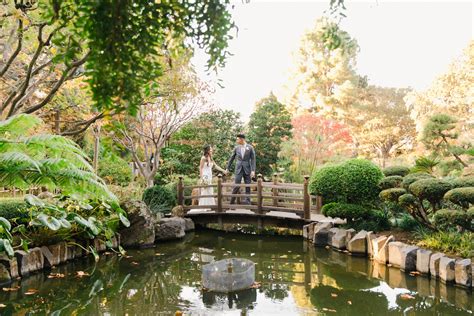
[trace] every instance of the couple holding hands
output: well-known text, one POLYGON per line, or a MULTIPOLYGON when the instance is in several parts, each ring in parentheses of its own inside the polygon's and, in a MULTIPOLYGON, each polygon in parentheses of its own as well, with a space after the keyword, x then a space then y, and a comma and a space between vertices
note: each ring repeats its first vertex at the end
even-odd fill
MULTIPOLYGON (((243 178, 245 184, 250 184, 252 179, 255 178, 256 162, 256 156, 254 148, 246 142, 244 134, 238 134, 236 140, 236 145, 229 159, 225 170, 217 165, 212 158, 213 150, 210 145, 205 145, 203 155, 200 161, 200 179, 203 184, 212 184, 212 171, 214 168, 227 175, 235 159, 236 160, 235 173, 235 183, 240 184, 243 178)), ((199 205, 216 205, 215 197, 204 197, 199 199, 199 205)), ((200 195, 213 195, 215 190, 211 187, 201 189, 200 195)), ((244 189, 249 196, 244 199, 244 204, 250 204, 250 186, 244 189)), ((232 189, 232 194, 236 194, 240 191, 240 187, 237 186, 232 189)), ((232 197, 230 203, 235 204, 235 197, 232 197)))

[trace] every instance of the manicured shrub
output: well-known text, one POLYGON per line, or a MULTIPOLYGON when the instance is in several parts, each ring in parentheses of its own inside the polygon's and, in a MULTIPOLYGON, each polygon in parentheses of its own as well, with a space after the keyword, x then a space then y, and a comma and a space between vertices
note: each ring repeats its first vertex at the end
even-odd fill
POLYGON ((132 178, 132 170, 128 163, 124 160, 119 157, 113 155, 105 157, 99 161, 99 167, 98 172, 99 176, 103 179, 109 184, 124 186, 126 186, 131 182, 132 178))
POLYGON ((453 188, 470 187, 474 187, 474 176, 465 176, 467 177, 462 177, 456 178, 450 181, 450 184, 451 182, 453 188))
POLYGON ((474 221, 473 223, 474 218, 472 212, 468 212, 456 210, 443 209, 436 212, 433 218, 435 224, 438 229, 445 230, 454 229, 458 226, 471 231, 474 231, 474 221))
POLYGON ((448 182, 443 180, 432 178, 434 179, 424 179, 418 180, 412 183, 409 187, 409 191, 420 200, 427 200, 434 206, 439 204, 443 198, 445 193, 451 189, 451 184, 448 182))
POLYGON ((0 217, 4 217, 8 220, 16 218, 28 218, 28 212, 27 210, 28 206, 25 201, 21 198, 6 198, 4 199, 0 199, 0 217))
POLYGON ((163 213, 170 212, 172 208, 176 205, 176 198, 173 192, 169 188, 165 186, 156 185, 152 187, 145 190, 143 194, 143 201, 149 206, 151 211, 155 213, 163 213))
POLYGON ((396 188, 400 187, 403 180, 403 177, 398 175, 393 175, 395 176, 388 176, 380 180, 379 185, 380 189, 383 190, 392 188, 396 188))
POLYGON ((378 184, 384 175, 377 166, 368 160, 358 159, 351 159, 341 164, 323 167, 314 173, 311 180, 310 189, 313 194, 321 195, 326 202, 338 202, 356 204, 371 204, 375 202, 380 191, 378 184))
POLYGON ((383 173, 386 177, 393 176, 399 176, 403 177, 410 173, 410 168, 405 166, 392 166, 383 169, 383 173))
POLYGON ((315 172, 312 176, 309 189, 311 193, 321 195, 326 203, 333 202, 345 202, 347 199, 344 188, 344 171, 341 165, 329 165, 323 167, 315 172))
POLYGON ((415 206, 417 203, 416 197, 414 195, 407 193, 402 195, 401 195, 398 200, 399 204, 403 207, 409 208, 415 206))
POLYGON ((363 229, 377 231, 390 228, 390 225, 388 215, 381 211, 370 209, 370 208, 355 204, 341 203, 332 202, 323 206, 322 211, 325 216, 336 218, 346 219, 347 223, 347 226, 358 230, 363 229))
POLYGON ((400 196, 406 193, 407 193, 405 189, 401 188, 390 188, 392 189, 387 189, 380 192, 379 196, 382 200, 386 201, 397 202, 400 196))
POLYGON ((474 187, 460 187, 462 188, 457 188, 450 190, 444 195, 444 199, 459 205, 465 209, 469 208, 469 204, 470 205, 474 204, 474 187))
POLYGON ((404 177, 402 183, 402 187, 408 190, 409 186, 414 182, 421 179, 434 178, 431 174, 420 172, 416 172, 418 173, 413 173, 408 175, 404 177))

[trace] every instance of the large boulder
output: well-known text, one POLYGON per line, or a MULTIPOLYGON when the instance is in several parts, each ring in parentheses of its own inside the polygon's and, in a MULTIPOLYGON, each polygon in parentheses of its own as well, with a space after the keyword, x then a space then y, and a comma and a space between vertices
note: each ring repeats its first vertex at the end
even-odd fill
POLYGON ((156 224, 155 229, 155 241, 171 240, 176 239, 183 238, 185 235, 186 224, 186 220, 182 218, 178 217, 173 217, 171 218, 163 218, 156 224))
POLYGON ((4 254, 3 254, 1 255, 0 256, 0 263, 6 267, 9 272, 12 279, 18 278, 20 276, 18 267, 18 263, 16 257, 10 258, 4 254))
POLYGON ((358 232, 354 237, 350 239, 347 245, 347 250, 353 254, 366 254, 367 252, 367 234, 369 233, 364 230, 358 232))
POLYGON ((328 244, 329 240, 328 241, 329 235, 329 229, 333 226, 332 223, 328 222, 322 222, 324 223, 319 223, 314 226, 313 231, 313 235, 312 242, 313 242, 315 246, 325 246, 328 244))
POLYGON ((373 258, 377 262, 386 264, 389 260, 389 244, 393 242, 395 237, 391 236, 387 237, 388 236, 380 236, 371 240, 372 244, 373 258))
POLYGON ((396 267, 397 267, 404 271, 412 271, 416 270, 416 263, 417 253, 418 247, 405 244, 401 242, 393 242, 389 244, 389 263, 396 267))
POLYGON ((435 278, 439 277, 439 267, 440 259, 445 256, 443 253, 435 253, 431 255, 430 260, 430 265, 429 269, 431 276, 435 278))
POLYGON ((121 238, 121 244, 125 247, 148 247, 154 244, 155 238, 155 227, 156 221, 149 208, 143 201, 135 200, 125 201, 121 206, 126 211, 130 223, 130 227, 122 227, 119 231, 121 238))
POLYGON ((0 284, 7 283, 11 280, 11 276, 9 270, 4 265, 0 263, 0 284))
POLYGON ((465 259, 461 260, 457 260, 455 263, 455 280, 456 284, 465 287, 471 287, 472 283, 472 264, 471 259, 465 259))
POLYGON ((195 229, 195 225, 193 221, 191 220, 193 219, 188 218, 184 218, 185 222, 185 231, 187 232, 189 231, 193 231, 195 229))
POLYGON ((417 251, 416 270, 422 274, 429 274, 430 264, 430 259, 432 255, 432 251, 423 249, 418 249, 417 251))
POLYGON ((455 279, 455 259, 447 257, 443 257, 442 256, 439 262, 439 278, 440 278, 442 282, 448 283, 449 282, 453 282, 455 279))
POLYGON ((19 269, 21 276, 25 276, 35 271, 42 270, 44 265, 44 258, 42 252, 40 248, 36 247, 31 249, 27 252, 22 250, 15 251, 15 256, 18 262, 19 269))
POLYGON ((329 244, 333 247, 341 250, 346 248, 346 244, 347 232, 345 229, 337 228, 332 228, 329 230, 329 234, 328 238, 329 244))
POLYGON ((306 239, 312 240, 312 239, 314 235, 314 228, 317 224, 317 222, 313 222, 303 226, 303 238, 306 239))

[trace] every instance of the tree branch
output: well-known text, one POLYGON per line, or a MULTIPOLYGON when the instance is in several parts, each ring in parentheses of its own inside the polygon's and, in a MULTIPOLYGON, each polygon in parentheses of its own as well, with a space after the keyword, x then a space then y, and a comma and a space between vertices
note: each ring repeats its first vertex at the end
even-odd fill
POLYGON ((0 71, 0 77, 4 77, 3 76, 7 71, 21 50, 22 46, 23 34, 23 21, 20 19, 18 19, 18 42, 16 50, 13 53, 8 60, 5 65, 0 71))

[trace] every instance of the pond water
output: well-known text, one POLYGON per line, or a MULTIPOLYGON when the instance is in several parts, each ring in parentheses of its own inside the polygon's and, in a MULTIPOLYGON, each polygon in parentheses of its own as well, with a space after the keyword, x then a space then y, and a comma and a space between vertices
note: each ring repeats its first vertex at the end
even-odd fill
POLYGON ((0 315, 174 315, 176 311, 182 311, 187 315, 315 315, 323 314, 352 315, 472 315, 474 302, 472 292, 422 277, 411 276, 396 269, 376 264, 364 258, 354 257, 327 249, 314 248, 299 237, 245 235, 204 230, 189 234, 184 241, 159 244, 155 248, 129 251, 127 257, 119 257, 115 254, 103 255, 97 265, 89 258, 69 263, 48 272, 33 275, 7 286, 18 290, 0 293, 0 315), (201 266, 214 260, 233 257, 249 259, 256 263, 256 281, 261 283, 260 288, 227 294, 218 294, 201 291, 201 266), (48 278, 49 273, 65 274, 59 278, 48 278), (82 278, 76 275, 82 273, 82 278))

